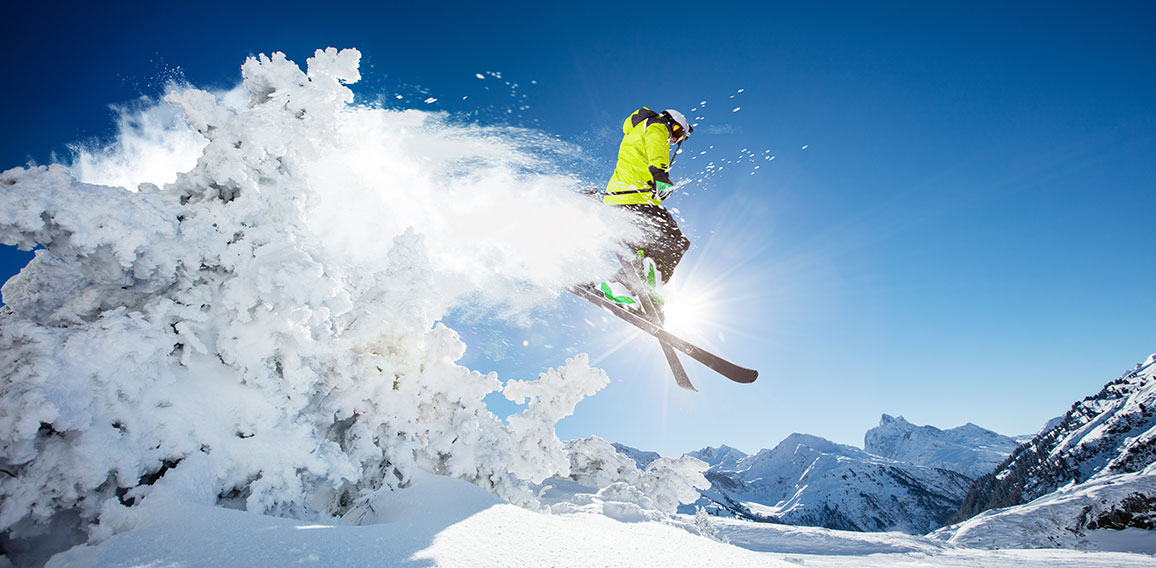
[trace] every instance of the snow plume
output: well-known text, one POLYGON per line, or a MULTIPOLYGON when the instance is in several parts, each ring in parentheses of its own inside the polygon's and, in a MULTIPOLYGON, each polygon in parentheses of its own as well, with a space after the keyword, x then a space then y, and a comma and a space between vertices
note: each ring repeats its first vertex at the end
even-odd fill
MULTIPOLYGON (((207 140, 187 124, 179 111, 173 107, 146 97, 142 97, 132 104, 115 106, 118 136, 111 144, 103 145, 98 142, 74 144, 70 147, 74 155, 69 168, 77 179, 88 183, 133 189, 144 183, 162 185, 176 181, 177 173, 193 169, 207 140)), ((244 91, 239 88, 225 95, 224 100, 235 101, 244 91)))
MULTIPOLYGON (((304 71, 279 53, 250 59, 243 65, 245 105, 190 87, 165 98, 203 139, 197 144, 166 146, 169 158, 196 148, 195 166, 166 183, 146 171, 146 182, 130 189, 80 182, 63 166, 12 169, 0 174, 0 243, 38 249, 32 263, 3 286, 4 308, 0 324, 0 541, 82 531, 97 540, 136 525, 140 507, 169 500, 226 505, 300 518, 342 515, 407 484, 421 469, 468 480, 514 503, 535 506, 530 485, 570 470, 553 426, 581 399, 609 383, 581 354, 533 382, 511 381, 505 396, 530 401, 524 414, 504 422, 487 410, 482 397, 504 388, 498 378, 457 365, 466 345, 439 319, 466 299, 520 313, 556 296, 563 287, 609 268, 613 243, 632 235, 625 220, 577 193, 580 182, 542 165, 534 145, 560 143, 531 132, 453 125, 446 115, 353 107, 348 84, 359 80, 357 50, 318 50, 304 71)), ((90 154, 80 171, 107 184, 142 178, 120 175, 149 160, 143 143, 90 154)), ((150 139, 141 122, 133 143, 150 139)))

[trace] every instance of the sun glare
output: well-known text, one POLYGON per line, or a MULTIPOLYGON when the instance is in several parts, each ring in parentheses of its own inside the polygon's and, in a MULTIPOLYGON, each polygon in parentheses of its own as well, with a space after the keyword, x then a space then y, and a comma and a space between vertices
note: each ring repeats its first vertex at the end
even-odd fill
POLYGON ((665 316, 665 328, 675 334, 684 333, 701 328, 709 314, 707 303, 703 297, 687 291, 681 291, 681 293, 670 292, 665 299, 666 303, 663 311, 665 316))
POLYGON ((704 336, 710 329, 726 326, 722 322, 726 319, 720 312, 723 308, 714 291, 693 286, 693 280, 675 288, 669 287, 664 290, 665 304, 663 311, 665 316, 665 328, 672 333, 689 337, 704 336))

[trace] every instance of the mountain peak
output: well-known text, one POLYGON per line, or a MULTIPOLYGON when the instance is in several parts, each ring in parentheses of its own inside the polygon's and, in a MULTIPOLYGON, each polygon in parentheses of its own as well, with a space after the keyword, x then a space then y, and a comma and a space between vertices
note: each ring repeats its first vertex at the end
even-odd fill
POLYGON ((878 426, 867 431, 864 438, 864 449, 869 453, 892 459, 959 472, 974 479, 995 469, 1009 453, 1019 445, 1018 440, 994 432, 970 423, 952 429, 944 430, 928 425, 920 426, 912 424, 902 418, 883 414, 878 426))
POLYGON ((712 469, 733 469, 738 462, 748 455, 744 452, 724 444, 717 447, 707 447, 696 451, 690 452, 685 455, 699 459, 710 465, 712 469))
POLYGON ((634 461, 639 469, 644 470, 653 462, 661 457, 657 452, 642 450, 619 443, 612 443, 612 445, 618 453, 625 455, 634 461))

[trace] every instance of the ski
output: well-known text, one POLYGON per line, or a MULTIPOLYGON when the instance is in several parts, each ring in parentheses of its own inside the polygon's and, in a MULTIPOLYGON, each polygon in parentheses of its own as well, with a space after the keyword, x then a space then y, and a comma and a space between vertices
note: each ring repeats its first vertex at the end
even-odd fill
MULTIPOLYGON (((642 292, 638 295, 648 319, 653 323, 661 325, 661 320, 657 309, 641 277, 639 267, 625 256, 619 253, 618 257, 625 272, 633 279, 634 287, 642 292)), ((674 376, 676 384, 681 388, 697 392, 696 388, 692 384, 674 349, 667 343, 660 341, 661 348, 674 376)))
POLYGON ((737 365, 671 334, 655 323, 630 312, 625 308, 613 303, 588 288, 574 287, 570 291, 597 306, 601 307, 645 332, 656 337, 660 342, 684 353, 730 380, 740 383, 753 383, 758 376, 757 370, 749 369, 737 365))

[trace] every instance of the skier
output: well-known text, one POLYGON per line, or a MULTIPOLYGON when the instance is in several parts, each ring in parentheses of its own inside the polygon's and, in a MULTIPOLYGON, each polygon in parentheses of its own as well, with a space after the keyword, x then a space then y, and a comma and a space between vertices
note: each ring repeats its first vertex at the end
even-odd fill
MULTIPOLYGON (((632 251, 652 260, 658 273, 655 278, 643 276, 652 288, 650 292, 661 305, 662 299, 653 288, 661 281, 669 281, 676 267, 690 245, 671 214, 661 203, 673 194, 674 185, 669 176, 671 160, 670 147, 675 146, 676 150, 693 130, 681 112, 671 109, 658 113, 645 106, 633 112, 623 123, 624 136, 620 145, 616 167, 606 189, 603 203, 628 209, 636 214, 645 234, 642 242, 626 244, 632 251)), ((601 288, 608 299, 619 301, 622 296, 611 292, 612 284, 608 282, 601 288)), ((613 279, 626 285, 632 280, 621 273, 613 279)), ((642 294, 640 290, 630 290, 636 294, 642 294)))
POLYGON ((623 268, 610 281, 572 286, 570 291, 597 306, 608 309, 621 319, 658 338, 677 385, 688 390, 696 391, 674 350, 679 350, 736 383, 751 383, 758 377, 758 370, 743 368, 672 335, 664 329, 663 300, 658 292, 663 279, 668 280, 690 245, 670 213, 661 204, 673 194, 674 185, 669 176, 671 162, 670 147, 675 146, 675 153, 693 130, 682 113, 669 109, 659 114, 643 106, 625 119, 616 168, 603 195, 603 203, 628 209, 635 213, 644 233, 641 242, 626 244, 632 251, 642 256, 643 275, 631 274, 638 264, 637 260, 619 254, 623 268), (640 308, 641 315, 624 307, 640 308))

